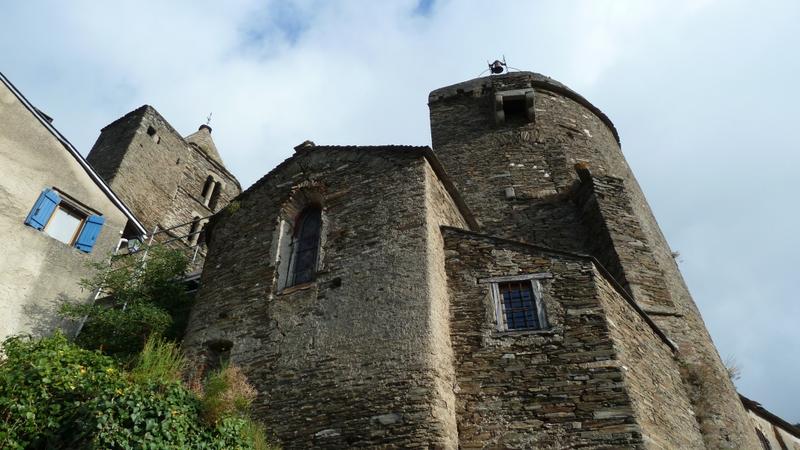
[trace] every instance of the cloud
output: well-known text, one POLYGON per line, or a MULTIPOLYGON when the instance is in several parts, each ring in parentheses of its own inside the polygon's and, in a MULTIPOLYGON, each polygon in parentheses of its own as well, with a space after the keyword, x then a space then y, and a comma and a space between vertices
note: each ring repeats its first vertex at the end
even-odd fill
POLYGON ((800 157, 795 138, 796 105, 800 103, 798 41, 799 4, 788 0, 758 4, 741 1, 618 1, 548 2, 510 1, 499 4, 456 0, 374 2, 272 1, 240 0, 232 1, 16 2, 6 5, 0 23, 1 70, 38 106, 55 118, 55 123, 85 154, 105 124, 144 103, 153 104, 181 133, 190 134, 213 111, 214 138, 228 166, 246 187, 292 153, 292 147, 308 138, 322 144, 429 144, 427 93, 435 88, 472 78, 485 69, 485 62, 505 55, 510 65, 547 74, 575 88, 609 114, 620 131, 625 152, 673 248, 681 252, 685 276, 722 355, 734 354, 744 369, 739 389, 792 422, 800 421, 800 388, 792 377, 800 371, 800 358, 786 349, 800 342, 800 332, 792 320, 799 316, 796 253, 799 248, 793 182, 800 157))

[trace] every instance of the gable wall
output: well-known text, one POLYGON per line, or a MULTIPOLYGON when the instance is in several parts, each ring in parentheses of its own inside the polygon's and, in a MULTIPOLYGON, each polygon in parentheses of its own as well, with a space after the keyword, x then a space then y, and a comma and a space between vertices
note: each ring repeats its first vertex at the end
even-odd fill
POLYGON ((4 171, 0 181, 0 231, 3 248, 0 266, 0 339, 10 334, 21 333, 44 334, 60 323, 56 314, 61 299, 87 301, 92 293, 82 290, 78 284, 81 279, 91 275, 86 263, 105 260, 115 248, 127 221, 125 216, 96 184, 76 159, 33 115, 4 84, 0 83, 0 167, 4 171), (23 223, 43 189, 55 186, 103 215, 106 221, 91 254, 85 254, 23 223))
POLYGON ((455 358, 457 414, 460 448, 530 448, 553 449, 582 447, 599 448, 632 448, 642 446, 641 429, 635 415, 601 302, 595 291, 593 267, 589 261, 533 251, 528 248, 445 229, 448 282, 450 296, 451 336, 455 358), (478 282, 485 277, 549 273, 553 277, 540 280, 549 330, 497 332, 491 284, 478 282))
POLYGON ((443 205, 443 189, 432 182, 431 168, 418 153, 375 150, 320 150, 300 153, 234 202, 213 226, 209 252, 198 302, 191 319, 186 347, 201 367, 205 343, 220 339, 232 341, 231 360, 241 366, 259 390, 255 411, 287 448, 329 447, 344 448, 384 445, 452 448, 455 444, 454 419, 445 395, 449 387, 446 333, 442 329, 442 274, 428 271, 427 262, 442 257, 430 253, 436 245, 428 234, 440 223, 455 220, 454 208, 443 205), (288 205, 308 189, 321 193, 324 223, 320 267, 315 282, 279 292, 276 275, 278 260, 277 230, 288 205))

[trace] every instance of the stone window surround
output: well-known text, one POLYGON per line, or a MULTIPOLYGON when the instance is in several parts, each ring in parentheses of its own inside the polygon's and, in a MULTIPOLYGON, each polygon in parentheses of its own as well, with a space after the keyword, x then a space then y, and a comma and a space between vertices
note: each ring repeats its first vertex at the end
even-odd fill
POLYGON ((296 285, 289 285, 293 235, 296 220, 304 209, 311 206, 319 207, 321 212, 321 225, 317 256, 316 273, 318 274, 323 270, 325 253, 324 246, 329 226, 324 197, 324 188, 317 186, 303 186, 295 189, 292 195, 284 204, 281 210, 273 237, 273 245, 271 251, 271 260, 276 269, 275 287, 275 293, 279 295, 306 289, 316 285, 316 278, 309 282, 296 285))
POLYGON ((498 91, 495 93, 494 106, 494 116, 496 125, 501 125, 506 123, 504 102, 506 99, 511 100, 521 100, 525 102, 525 107, 527 115, 526 119, 529 122, 535 122, 534 95, 534 90, 530 88, 528 89, 509 90, 503 91, 498 91))
POLYGON ((483 278, 477 280, 479 284, 490 284, 491 292, 493 313, 495 322, 495 329, 498 334, 521 334, 542 333, 547 334, 553 331, 547 317, 543 295, 543 290, 539 280, 553 278, 552 274, 548 272, 539 272, 541 273, 524 274, 483 278), (521 281, 530 281, 538 317, 541 328, 535 329, 508 329, 505 322, 505 318, 502 313, 502 297, 499 290, 499 284, 507 282, 518 282, 521 281))
POLYGON ((214 173, 208 172, 206 180, 204 183, 203 188, 201 192, 202 204, 211 210, 212 210, 210 204, 215 192, 218 197, 225 187, 225 183, 214 173))
POLYGON ((177 191, 181 191, 203 208, 211 213, 215 212, 210 209, 208 205, 206 205, 201 197, 197 197, 191 192, 184 187, 183 186, 179 186, 176 192, 177 197, 177 191))
POLYGON ((190 246, 194 246, 199 243, 199 238, 204 226, 209 222, 209 218, 202 219, 202 216, 195 211, 192 211, 192 217, 193 217, 187 237, 187 242, 190 246), (191 234, 196 233, 198 234, 191 234))

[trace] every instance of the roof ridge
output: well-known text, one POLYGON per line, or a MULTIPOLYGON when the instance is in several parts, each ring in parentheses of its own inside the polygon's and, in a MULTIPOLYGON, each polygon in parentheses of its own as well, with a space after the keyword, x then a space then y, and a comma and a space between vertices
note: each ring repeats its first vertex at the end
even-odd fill
POLYGON ((143 116, 148 108, 155 110, 150 104, 145 104, 124 114, 111 122, 107 124, 100 130, 101 132, 110 127, 122 121, 139 115, 143 116))
POLYGON ((422 155, 426 150, 430 150, 430 146, 394 145, 315 145, 297 146, 294 154, 290 156, 270 170, 246 189, 241 192, 235 199, 246 197, 252 191, 264 184, 270 177, 273 174, 287 165, 297 157, 312 152, 320 150, 348 150, 352 151, 359 150, 390 150, 403 149, 419 151, 422 155))

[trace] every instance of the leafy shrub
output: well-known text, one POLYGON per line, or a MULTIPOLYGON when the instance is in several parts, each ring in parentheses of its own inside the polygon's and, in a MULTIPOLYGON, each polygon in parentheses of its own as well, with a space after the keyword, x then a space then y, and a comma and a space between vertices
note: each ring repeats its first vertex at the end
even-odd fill
POLYGON ((93 265, 97 271, 93 278, 82 280, 82 286, 91 292, 100 291, 106 296, 96 304, 66 303, 61 306, 60 312, 63 317, 77 321, 86 321, 75 342, 87 349, 96 349, 125 361, 133 360, 151 335, 162 336, 174 341, 182 338, 189 310, 190 300, 181 281, 188 267, 188 260, 181 251, 154 246, 148 249, 146 260, 136 254, 117 259, 112 267, 98 263, 93 265))
POLYGON ((115 448, 130 449, 237 449, 266 448, 263 431, 240 411, 226 416, 212 425, 201 419, 202 403, 193 392, 188 389, 175 377, 181 361, 174 345, 152 340, 145 346, 146 350, 130 373, 121 369, 113 359, 96 352, 86 350, 68 342, 62 334, 36 340, 10 338, 4 342, 5 359, 0 365, 0 440, 6 448, 19 449, 115 448))
POLYGON ((72 318, 88 317, 87 322, 76 339, 76 344, 88 349, 99 350, 106 354, 125 360, 132 358, 142 349, 149 336, 162 336, 173 322, 167 311, 155 305, 144 303, 133 303, 124 309, 95 304, 68 304, 62 305, 61 310, 62 315, 72 318))
POLYGON ((97 264, 97 276, 82 283, 84 287, 107 295, 104 300, 91 305, 62 304, 61 315, 77 321, 87 319, 74 344, 60 334, 37 340, 10 338, 4 344, 5 360, 0 363, 0 440, 5 448, 58 449, 90 448, 107 449, 269 449, 263 428, 247 416, 255 391, 238 368, 229 367, 211 377, 206 385, 190 391, 180 378, 185 362, 176 343, 182 336, 190 304, 181 281, 187 267, 186 257, 178 251, 152 246, 146 264, 136 254, 116 260, 113 269, 97 264))
POLYGON ((0 440, 12 448, 46 448, 50 442, 57 441, 71 422, 83 405, 109 390, 113 392, 125 385, 119 377, 117 363, 108 357, 70 345, 63 335, 57 334, 50 338, 33 341, 28 341, 21 338, 9 338, 4 344, 5 359, 0 367, 0 440))

